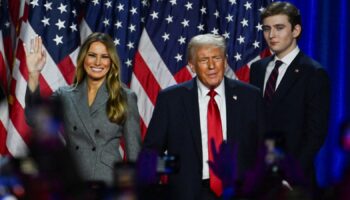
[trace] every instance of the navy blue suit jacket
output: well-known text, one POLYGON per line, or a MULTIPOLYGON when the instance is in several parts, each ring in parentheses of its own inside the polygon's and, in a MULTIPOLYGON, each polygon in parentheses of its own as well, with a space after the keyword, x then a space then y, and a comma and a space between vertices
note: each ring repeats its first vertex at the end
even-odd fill
MULTIPOLYGON (((317 153, 324 141, 328 130, 328 123, 330 100, 330 85, 328 75, 321 65, 301 52, 300 51, 288 68, 274 95, 270 107, 265 103, 266 118, 266 126, 267 134, 274 134, 277 140, 281 141, 286 153, 298 160, 307 179, 311 181, 315 181, 315 172, 313 162, 317 153)), ((250 83, 258 87, 263 91, 265 74, 268 63, 274 58, 271 56, 256 62, 251 65, 250 79, 250 83)))
MULTIPOLYGON (((157 101, 151 121, 149 125, 144 143, 144 148, 154 149, 161 153, 165 152, 180 156, 180 169, 178 173, 169 176, 169 199, 178 199, 187 200, 201 199, 202 163, 202 145, 207 145, 201 143, 201 136, 198 97, 198 91, 196 77, 188 82, 171 87, 160 92, 157 101)), ((257 88, 238 81, 225 78, 225 90, 227 114, 227 143, 236 143, 238 146, 238 166, 239 176, 243 175, 254 164, 258 147, 264 128, 262 107, 263 107, 261 95, 257 88)))

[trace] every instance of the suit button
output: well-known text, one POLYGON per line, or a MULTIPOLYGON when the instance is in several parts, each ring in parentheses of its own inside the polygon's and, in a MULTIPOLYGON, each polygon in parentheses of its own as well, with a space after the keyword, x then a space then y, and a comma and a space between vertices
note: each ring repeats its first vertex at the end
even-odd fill
POLYGON ((99 129, 96 129, 95 132, 95 134, 99 134, 100 133, 99 129))
POLYGON ((75 148, 77 151, 79 148, 78 144, 75 148))
POLYGON ((76 131, 77 129, 77 127, 75 126, 73 126, 73 130, 76 131))
POLYGON ((94 147, 93 146, 92 151, 95 151, 96 149, 96 147, 94 147))

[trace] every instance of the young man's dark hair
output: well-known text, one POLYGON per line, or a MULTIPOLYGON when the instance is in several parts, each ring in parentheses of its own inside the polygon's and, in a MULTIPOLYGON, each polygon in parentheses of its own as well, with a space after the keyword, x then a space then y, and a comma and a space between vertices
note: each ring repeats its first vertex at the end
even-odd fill
MULTIPOLYGON (((301 15, 299 9, 296 8, 293 4, 286 2, 281 2, 277 1, 272 3, 267 7, 264 10, 261 14, 260 16, 262 21, 266 18, 271 16, 280 15, 285 15, 288 17, 288 21, 290 22, 292 26, 292 31, 296 25, 300 25, 301 27, 301 15)), ((301 35, 301 33, 300 32, 300 35, 296 38, 299 39, 301 35)))

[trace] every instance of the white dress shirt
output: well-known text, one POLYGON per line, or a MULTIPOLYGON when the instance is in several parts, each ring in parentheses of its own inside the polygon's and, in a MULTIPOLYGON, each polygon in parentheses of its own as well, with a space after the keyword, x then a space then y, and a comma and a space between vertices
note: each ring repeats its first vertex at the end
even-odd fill
POLYGON ((265 93, 265 89, 267 81, 275 65, 275 61, 278 60, 282 61, 283 63, 279 68, 279 73, 276 82, 276 86, 275 91, 276 91, 283 77, 287 70, 287 69, 291 63, 300 51, 299 47, 297 46, 296 48, 292 50, 292 51, 282 58, 278 58, 277 56, 274 56, 274 60, 270 61, 266 69, 264 83, 264 89, 263 94, 265 93))
MULTIPOLYGON (((209 177, 208 152, 208 137, 207 118, 207 114, 208 104, 210 97, 207 95, 210 90, 200 82, 198 78, 197 77, 198 93, 198 99, 199 107, 200 121, 201 135, 202 147, 203 163, 202 178, 204 179, 208 179, 209 177)), ((214 98, 218 106, 220 113, 221 120, 223 132, 223 140, 226 140, 227 136, 226 129, 227 125, 226 124, 226 107, 225 94, 224 79, 220 84, 215 90, 217 94, 214 98)))

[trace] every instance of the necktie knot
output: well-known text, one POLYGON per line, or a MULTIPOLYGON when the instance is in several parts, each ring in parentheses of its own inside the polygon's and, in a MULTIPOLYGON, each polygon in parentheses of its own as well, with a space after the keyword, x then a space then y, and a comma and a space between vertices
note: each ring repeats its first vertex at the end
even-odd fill
POLYGON ((217 92, 215 90, 211 89, 208 93, 207 95, 211 97, 209 98, 214 98, 217 94, 217 92))
POLYGON ((278 68, 284 63, 282 61, 278 60, 276 60, 275 63, 275 68, 279 69, 278 68))

